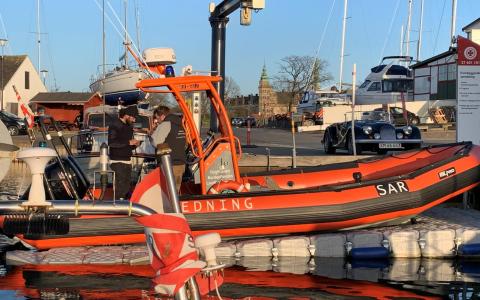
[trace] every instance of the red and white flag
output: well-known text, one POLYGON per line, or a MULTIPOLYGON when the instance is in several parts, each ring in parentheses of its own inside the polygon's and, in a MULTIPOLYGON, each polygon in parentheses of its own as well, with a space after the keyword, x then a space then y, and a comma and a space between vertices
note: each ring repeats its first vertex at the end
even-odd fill
POLYGON ((189 226, 183 214, 157 214, 148 216, 138 217, 137 221, 144 226, 151 265, 156 272, 156 276, 153 280, 155 284, 155 291, 160 294, 173 295, 183 286, 188 279, 194 276, 204 267, 206 266, 206 262, 200 261, 194 243, 189 226))
POLYGON ((166 180, 165 176, 160 168, 156 168, 144 177, 136 186, 134 190, 130 199, 131 202, 140 204, 150 208, 154 210, 158 213, 169 212, 173 212, 173 208, 171 204, 171 200, 169 192, 166 184, 166 180))
POLYGON ((14 84, 13 87, 13 88, 15 92, 18 103, 19 102, 21 110, 28 124, 28 127, 31 128, 34 126, 34 114, 28 105, 25 104, 21 98, 21 97, 18 91, 15 86, 14 84))
POLYGON ((169 213, 162 213, 166 211, 172 211, 172 206, 164 175, 159 167, 145 176, 135 189, 130 200, 131 202, 140 204, 155 210, 157 214, 135 218, 138 222, 144 226, 147 244, 149 250, 150 262, 157 275, 153 279, 156 293, 173 296, 185 283, 188 279, 194 276, 198 286, 200 294, 204 295, 223 284, 223 278, 219 273, 215 273, 210 276, 202 276, 199 271, 207 264, 199 259, 197 249, 195 248, 191 230, 183 214, 169 213))

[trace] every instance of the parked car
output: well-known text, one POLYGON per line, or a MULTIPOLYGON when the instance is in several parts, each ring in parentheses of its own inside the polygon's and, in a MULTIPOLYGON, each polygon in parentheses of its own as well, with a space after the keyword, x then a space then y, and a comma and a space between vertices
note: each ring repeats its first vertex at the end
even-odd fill
POLYGON ((243 126, 244 119, 239 117, 233 117, 235 118, 231 118, 231 125, 235 127, 239 127, 243 126))
MULTIPOLYGON (((389 107, 389 114, 390 122, 398 126, 407 125, 406 121, 405 123, 404 113, 403 109, 400 107, 389 107)), ((416 126, 416 125, 420 124, 420 119, 418 116, 411 112, 407 110, 407 113, 408 125, 412 125, 416 126)), ((378 109, 374 109, 374 111, 381 111, 386 112, 386 110, 382 108, 376 108, 378 109)))
MULTIPOLYGON (((370 118, 359 120, 354 122, 355 126, 355 142, 357 155, 365 151, 372 151, 380 154, 384 154, 389 150, 405 150, 419 148, 422 142, 420 130, 416 126, 408 125, 398 127, 387 121, 387 114, 383 111, 374 111, 369 114, 370 118)), ((353 142, 351 136, 351 121, 346 122, 336 123, 331 125, 326 128, 322 142, 324 146, 324 149, 327 154, 334 154, 338 148, 347 150, 349 154, 353 154, 353 142)))
POLYGON ((248 126, 248 122, 250 122, 250 127, 255 127, 257 126, 257 122, 255 118, 253 117, 248 117, 244 118, 240 117, 234 117, 232 118, 231 119, 231 125, 235 127, 246 127, 248 126))
POLYGON ((23 119, 12 113, 3 110, 1 111, 0 112, 0 120, 4 123, 8 130, 8 131, 12 136, 22 134, 26 134, 27 132, 27 125, 25 119, 23 119))

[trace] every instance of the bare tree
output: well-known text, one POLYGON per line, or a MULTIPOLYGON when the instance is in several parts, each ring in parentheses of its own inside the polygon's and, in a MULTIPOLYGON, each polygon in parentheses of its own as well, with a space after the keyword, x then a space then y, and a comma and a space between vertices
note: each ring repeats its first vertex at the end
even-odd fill
POLYGON ((224 87, 225 85, 224 96, 224 102, 227 103, 233 98, 240 96, 241 92, 240 93, 240 88, 239 86, 232 77, 226 76, 225 78, 225 82, 224 87))
POLYGON ((174 107, 178 106, 174 98, 167 94, 154 93, 150 93, 147 99, 151 107, 161 106, 159 105, 170 107, 174 107))
POLYGON ((282 58, 281 60, 279 73, 274 78, 274 85, 276 89, 289 93, 291 98, 289 110, 291 109, 292 105, 297 104, 302 95, 306 90, 318 88, 322 83, 331 80, 331 75, 326 72, 327 62, 310 56, 299 56, 293 55, 282 58))

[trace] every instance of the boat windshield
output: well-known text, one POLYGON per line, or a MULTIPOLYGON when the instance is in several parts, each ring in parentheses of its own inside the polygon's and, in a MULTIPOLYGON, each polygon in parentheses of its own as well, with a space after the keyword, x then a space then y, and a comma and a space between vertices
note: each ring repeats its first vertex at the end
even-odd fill
POLYGON ((366 88, 366 86, 368 86, 371 81, 370 80, 366 80, 359 88, 366 88))
POLYGON ((406 92, 413 89, 413 80, 405 80, 391 79, 389 80, 383 80, 382 83, 382 91, 385 92, 406 92))
MULTIPOLYGON (((101 113, 96 113, 94 114, 90 114, 88 118, 88 128, 96 128, 103 127, 103 114, 101 113)), ((150 120, 148 116, 142 115, 138 115, 135 122, 141 124, 141 128, 145 129, 149 129, 150 127, 150 120)), ((114 116, 110 114, 106 114, 105 123, 107 127, 110 125, 114 116)))
MULTIPOLYGON (((88 117, 88 121, 87 128, 96 128, 103 127, 104 122, 103 117, 103 113, 96 113, 94 114, 90 114, 88 117)), ((107 127, 111 124, 112 118, 112 116, 106 113, 105 124, 107 127)))
POLYGON ((389 119, 388 113, 382 110, 377 111, 375 110, 373 111, 364 112, 361 119, 364 121, 373 121, 377 122, 380 121, 387 122, 391 121, 389 119))

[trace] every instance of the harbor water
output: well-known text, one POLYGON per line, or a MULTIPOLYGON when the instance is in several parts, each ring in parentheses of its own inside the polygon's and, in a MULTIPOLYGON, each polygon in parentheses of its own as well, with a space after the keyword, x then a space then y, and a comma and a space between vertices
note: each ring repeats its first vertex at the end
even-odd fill
MULTIPOLYGON (((470 259, 429 259, 423 258, 401 259, 355 260, 350 258, 290 257, 277 257, 256 256, 252 257, 227 257, 219 259, 230 266, 225 272, 225 281, 218 291, 224 299, 465 299, 478 299, 480 295, 480 260, 470 259)), ((20 266, 8 265, 4 258, 5 251, 11 250, 11 240, 2 236, 0 248, 3 253, 0 263, 0 299, 156 299, 151 282, 150 269, 149 265, 68 265, 54 264, 35 266, 24 265, 20 266)), ((0 186, 1 200, 13 199, 24 192, 29 183, 29 171, 25 165, 14 163, 0 186)), ((213 292, 211 298, 217 297, 213 292)))

